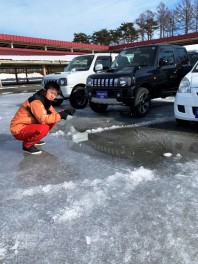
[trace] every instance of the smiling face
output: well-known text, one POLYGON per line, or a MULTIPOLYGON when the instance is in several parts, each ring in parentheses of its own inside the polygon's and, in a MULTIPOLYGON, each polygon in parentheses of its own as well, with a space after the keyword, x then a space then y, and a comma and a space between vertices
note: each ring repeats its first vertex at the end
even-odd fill
POLYGON ((55 101, 53 100, 57 97, 58 93, 57 90, 53 88, 50 88, 46 90, 45 97, 50 101, 55 101))

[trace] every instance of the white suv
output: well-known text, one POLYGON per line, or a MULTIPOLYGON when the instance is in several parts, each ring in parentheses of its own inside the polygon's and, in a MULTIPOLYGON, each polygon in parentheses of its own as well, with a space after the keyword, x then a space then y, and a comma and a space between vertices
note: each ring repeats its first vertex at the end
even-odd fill
POLYGON ((61 95, 52 103, 55 105, 60 105, 65 99, 69 99, 70 103, 73 107, 78 109, 83 108, 87 105, 88 100, 85 92, 86 80, 89 75, 95 73, 99 71, 108 69, 111 65, 117 55, 116 53, 97 53, 91 54, 81 55, 74 58, 64 70, 64 72, 58 72, 44 76, 42 83, 43 87, 48 81, 56 81, 60 85, 61 91, 61 95))
POLYGON ((197 62, 192 69, 181 81, 178 90, 176 94, 174 105, 174 112, 176 120, 179 124, 185 123, 187 121, 193 121, 198 122, 198 62, 197 62))

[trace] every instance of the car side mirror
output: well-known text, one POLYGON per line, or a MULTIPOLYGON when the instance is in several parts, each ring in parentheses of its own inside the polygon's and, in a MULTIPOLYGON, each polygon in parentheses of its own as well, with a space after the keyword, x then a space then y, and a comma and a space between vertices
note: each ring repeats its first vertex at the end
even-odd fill
POLYGON ((103 70, 103 65, 101 64, 97 64, 95 67, 95 71, 99 71, 103 70))
POLYGON ((159 66, 161 66, 159 67, 164 66, 168 64, 168 61, 166 59, 162 58, 161 58, 159 60, 159 66))

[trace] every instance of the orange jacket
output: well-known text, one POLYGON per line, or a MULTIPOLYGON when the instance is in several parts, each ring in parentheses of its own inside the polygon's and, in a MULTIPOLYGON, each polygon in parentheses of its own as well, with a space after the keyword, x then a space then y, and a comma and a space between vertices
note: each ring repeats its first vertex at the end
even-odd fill
POLYGON ((61 117, 59 113, 53 108, 51 103, 47 109, 42 101, 38 96, 36 97, 33 96, 24 102, 18 110, 12 120, 10 126, 10 130, 13 135, 15 135, 19 133, 24 127, 30 124, 39 124, 37 123, 44 124, 52 124, 60 121, 61 117), (28 100, 31 98, 33 98, 33 100, 28 100))

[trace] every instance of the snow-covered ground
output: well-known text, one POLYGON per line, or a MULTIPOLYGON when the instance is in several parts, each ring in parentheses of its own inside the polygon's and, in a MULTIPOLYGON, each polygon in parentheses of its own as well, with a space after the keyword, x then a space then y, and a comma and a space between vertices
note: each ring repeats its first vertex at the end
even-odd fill
MULTIPOLYGON (((21 143, 13 139, 9 131, 10 120, 20 105, 30 94, 22 94, 8 94, 0 95, 0 179, 0 263, 5 264, 65 263, 72 264, 124 264, 187 264, 198 263, 198 184, 197 163, 198 143, 196 134, 182 133, 170 133, 158 130, 150 130, 149 134, 145 134, 142 121, 124 126, 125 119, 120 119, 112 112, 101 119, 88 108, 81 110, 77 110, 75 115, 69 119, 58 124, 55 130, 45 138, 46 144, 43 148, 42 155, 34 157, 22 154, 21 143), (89 140, 82 142, 77 142, 78 137, 86 139, 87 133, 89 140), (141 166, 135 159, 136 155, 142 162, 141 166), (125 160, 125 153, 132 155, 125 160), (148 157, 156 157, 153 161, 148 157), (85 134, 79 134, 78 129, 85 134)), ((163 114, 158 106, 158 114, 149 123, 160 122, 163 118, 163 114)), ((167 120, 173 117, 167 112, 167 120)), ((67 102, 59 108, 67 107, 67 102)))
MULTIPOLYGON (((28 56, 10 55, 0 55, 0 60, 4 61, 8 60, 19 61, 52 61, 50 62, 57 61, 65 61, 70 62, 73 58, 77 56, 78 55, 72 55, 52 56, 28 56)), ((31 72, 26 75, 25 73, 19 73, 17 74, 19 81, 24 81, 24 79, 28 78, 29 82, 34 81, 41 81, 43 77, 43 75, 39 73, 35 72, 31 72)), ((4 73, 0 73, 0 85, 2 81, 4 84, 9 83, 15 83, 16 81, 16 75, 14 74, 4 73)))
MULTIPOLYGON (((17 74, 18 80, 19 82, 22 81, 26 80, 28 77, 28 80, 29 82, 34 81, 34 82, 37 81, 41 81, 43 77, 43 75, 39 73, 33 72, 34 73, 29 73, 28 72, 27 77, 25 73, 21 73, 17 74)), ((16 83, 16 76, 15 74, 1 73, 0 74, 0 82, 7 83, 16 83)))

